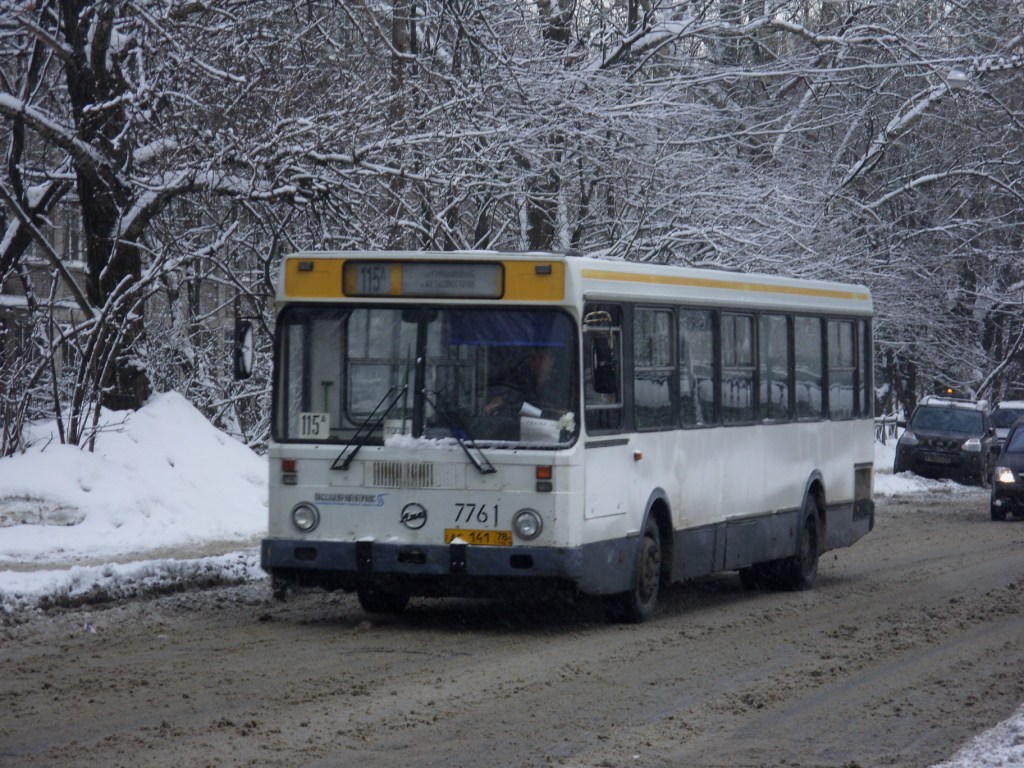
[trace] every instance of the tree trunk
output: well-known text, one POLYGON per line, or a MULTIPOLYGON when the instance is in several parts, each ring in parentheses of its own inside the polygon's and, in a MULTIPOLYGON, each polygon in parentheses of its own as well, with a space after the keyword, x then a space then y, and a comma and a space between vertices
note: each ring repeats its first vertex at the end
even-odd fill
POLYGON ((116 9, 113 2, 88 2, 84 0, 62 0, 61 11, 70 54, 65 63, 70 104, 78 138, 98 150, 112 162, 101 165, 79 158, 74 165, 86 254, 86 296, 92 305, 102 310, 113 299, 115 303, 104 312, 107 322, 95 328, 94 333, 109 334, 114 365, 102 367, 109 374, 93 371, 101 404, 115 410, 140 408, 151 392, 145 367, 139 362, 144 328, 140 302, 126 301, 125 292, 141 278, 141 258, 137 245, 120 241, 117 230, 123 214, 131 205, 131 194, 113 170, 127 163, 125 144, 117 142, 129 119, 122 105, 127 87, 118 70, 118 60, 109 49, 116 9))

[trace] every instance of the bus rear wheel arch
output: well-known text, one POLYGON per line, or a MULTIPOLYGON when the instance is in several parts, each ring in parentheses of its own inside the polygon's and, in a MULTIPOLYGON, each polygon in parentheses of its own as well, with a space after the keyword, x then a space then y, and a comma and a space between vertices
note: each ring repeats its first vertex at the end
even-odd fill
POLYGON ((809 492, 803 503, 795 555, 777 560, 756 564, 740 569, 739 573, 741 584, 744 590, 763 588, 785 591, 801 591, 811 589, 816 579, 824 532, 825 520, 822 511, 822 505, 816 493, 809 492))
POLYGON ((808 494, 803 505, 801 526, 798 535, 797 550, 794 555, 777 562, 774 587, 782 590, 799 591, 811 589, 816 579, 821 548, 823 525, 819 501, 816 495, 808 494))

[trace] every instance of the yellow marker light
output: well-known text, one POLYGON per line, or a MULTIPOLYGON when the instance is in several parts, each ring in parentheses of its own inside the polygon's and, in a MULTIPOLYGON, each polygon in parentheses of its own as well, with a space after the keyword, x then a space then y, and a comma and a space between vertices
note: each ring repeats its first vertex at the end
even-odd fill
POLYGON ((539 465, 535 467, 535 477, 536 481, 535 488, 537 492, 553 492, 553 467, 549 465, 539 465))

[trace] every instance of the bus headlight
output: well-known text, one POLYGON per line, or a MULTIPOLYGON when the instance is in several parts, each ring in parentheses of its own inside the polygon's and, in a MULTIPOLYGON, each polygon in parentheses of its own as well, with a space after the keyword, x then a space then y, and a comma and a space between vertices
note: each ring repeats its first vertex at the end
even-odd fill
POLYGON ((539 536, 543 528, 543 522, 539 512, 529 508, 525 508, 518 511, 513 518, 512 525, 513 529, 518 537, 523 540, 529 541, 534 539, 539 536))
POLYGON ((306 502, 302 502, 294 507, 291 514, 293 524, 301 531, 308 532, 316 528, 320 520, 319 510, 313 504, 306 502))

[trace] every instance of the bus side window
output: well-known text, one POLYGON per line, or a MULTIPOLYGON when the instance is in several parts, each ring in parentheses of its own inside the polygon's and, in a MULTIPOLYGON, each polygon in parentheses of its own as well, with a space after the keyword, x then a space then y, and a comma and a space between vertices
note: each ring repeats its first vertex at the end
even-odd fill
POLYGON ((684 427, 698 427, 715 425, 718 420, 715 404, 716 392, 715 320, 714 311, 698 309, 681 309, 679 313, 679 386, 682 423, 684 427))
POLYGON ((727 424, 751 423, 756 417, 756 406, 754 385, 755 361, 754 317, 750 315, 729 313, 723 313, 721 317, 721 343, 722 355, 721 396, 723 420, 727 424))
POLYGON ((859 402, 858 415, 862 417, 874 417, 874 405, 872 397, 872 368, 873 364, 870 334, 870 326, 867 320, 859 320, 858 325, 858 342, 860 349, 858 356, 858 374, 859 402))
POLYGON ((796 415, 798 419, 807 420, 821 419, 823 415, 823 394, 822 385, 824 373, 824 361, 822 351, 822 320, 816 317, 796 316, 794 324, 795 350, 796 396, 796 415))
POLYGON ((771 422, 786 421, 791 418, 791 400, 789 320, 785 315, 761 314, 759 322, 759 341, 758 345, 760 402, 762 420, 771 422))
POLYGON ((634 417, 637 429, 670 429, 675 426, 676 374, 675 366, 674 313, 670 310, 638 307, 634 313, 633 330, 633 383, 634 417))
POLYGON ((622 336, 620 324, 621 311, 613 307, 611 311, 604 309, 589 311, 584 318, 584 387, 587 429, 592 432, 621 430, 623 415, 622 384, 622 336))
POLYGON ((829 416, 833 419, 848 419, 854 417, 856 397, 855 386, 855 378, 857 366, 857 358, 854 340, 854 322, 850 320, 837 320, 829 319, 828 324, 828 356, 829 416))

